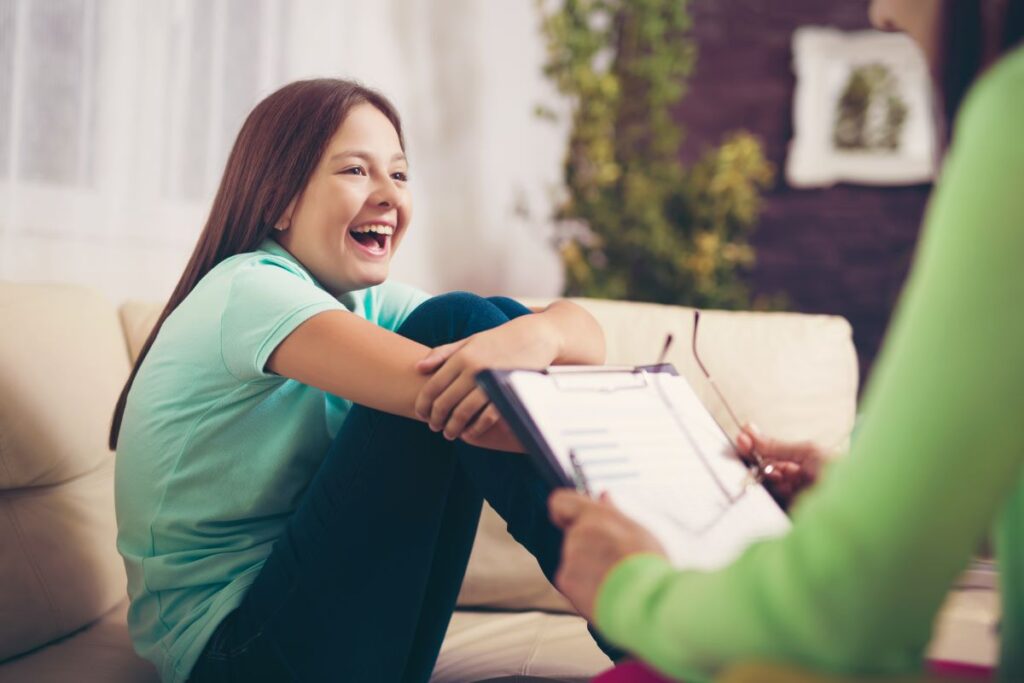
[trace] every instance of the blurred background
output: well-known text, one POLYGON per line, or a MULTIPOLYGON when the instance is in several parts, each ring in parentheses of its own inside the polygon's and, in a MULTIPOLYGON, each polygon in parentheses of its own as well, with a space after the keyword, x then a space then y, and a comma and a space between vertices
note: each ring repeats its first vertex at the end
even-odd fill
POLYGON ((932 158, 900 140, 928 140, 921 70, 897 43, 870 50, 852 33, 867 29, 867 0, 540 0, 0 0, 0 280, 80 282, 102 290, 114 301, 165 298, 177 280, 206 216, 232 142, 245 116, 260 99, 291 80, 320 76, 352 78, 383 91, 398 107, 406 128, 415 210, 412 228, 395 261, 391 276, 434 292, 458 289, 523 296, 586 295, 726 308, 770 308, 844 315, 852 323, 863 374, 867 375, 907 270, 927 196, 932 158), (796 50, 799 28, 839 29, 813 35, 827 42, 796 50))

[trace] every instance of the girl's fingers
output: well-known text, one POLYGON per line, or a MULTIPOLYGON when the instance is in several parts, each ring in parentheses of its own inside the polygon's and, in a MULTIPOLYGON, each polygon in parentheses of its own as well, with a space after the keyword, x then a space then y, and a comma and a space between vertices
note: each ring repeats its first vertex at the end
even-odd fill
MULTIPOLYGON (((472 393, 476 391, 483 395, 476 387, 471 377, 462 374, 456 378, 434 401, 430 410, 429 425, 433 431, 442 431, 451 418, 456 408, 472 393)), ((476 411, 468 416, 463 413, 466 423, 483 407, 484 402, 480 402, 476 407, 476 411)), ((463 410, 469 410, 472 406, 467 405, 463 410)))
POLYGON ((481 436, 494 426, 500 420, 501 416, 494 404, 489 403, 477 416, 471 423, 465 433, 472 437, 477 437, 481 436))
POLYGON ((477 387, 461 400, 451 412, 444 426, 444 436, 452 441, 461 436, 467 426, 486 407, 488 400, 485 393, 477 387))
MULTIPOLYGON (((420 391, 416 399, 414 407, 417 417, 430 422, 432 427, 436 425, 433 419, 436 402, 460 376, 461 372, 457 362, 446 362, 437 370, 420 391)), ((444 423, 444 419, 437 421, 435 430, 440 430, 444 423)), ((443 417, 447 418, 447 411, 443 417)))
POLYGON ((438 368, 466 343, 467 339, 439 346, 431 350, 424 358, 417 362, 416 369, 422 373, 427 374, 433 372, 438 368))

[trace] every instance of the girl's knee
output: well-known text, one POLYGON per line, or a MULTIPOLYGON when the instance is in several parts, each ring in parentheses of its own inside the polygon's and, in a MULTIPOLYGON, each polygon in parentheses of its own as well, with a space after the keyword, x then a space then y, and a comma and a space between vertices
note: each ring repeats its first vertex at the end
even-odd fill
POLYGON ((441 308, 447 310, 456 310, 454 311, 470 310, 488 305, 488 299, 468 291, 454 291, 434 296, 423 304, 441 308))
POLYGON ((399 333, 429 346, 435 346, 459 340, 479 332, 499 326, 511 318, 500 306, 481 296, 467 292, 451 292, 430 298, 414 310, 400 328, 399 333))
POLYGON ((493 296, 486 299, 498 308, 510 319, 531 313, 532 311, 521 303, 511 298, 502 296, 493 296))
POLYGON ((461 291, 456 291, 434 296, 423 303, 411 314, 434 319, 458 319, 477 314, 481 311, 489 312, 495 306, 486 299, 473 293, 461 291))

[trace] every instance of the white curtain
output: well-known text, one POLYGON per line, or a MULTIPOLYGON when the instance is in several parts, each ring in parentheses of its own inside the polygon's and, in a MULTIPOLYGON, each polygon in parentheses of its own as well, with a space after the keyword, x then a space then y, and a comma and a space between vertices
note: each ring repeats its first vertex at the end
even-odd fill
POLYGON ((113 300, 165 298, 179 276, 204 221, 232 142, 245 116, 260 99, 288 81, 319 76, 353 78, 384 92, 396 104, 405 122, 415 207, 412 229, 393 265, 392 276, 435 292, 464 288, 486 294, 551 295, 561 288, 561 269, 551 243, 551 209, 558 196, 567 123, 544 122, 532 114, 539 103, 565 110, 541 72, 544 52, 535 2, 525 0, 0 0, 0 280, 86 283, 107 293, 113 300))

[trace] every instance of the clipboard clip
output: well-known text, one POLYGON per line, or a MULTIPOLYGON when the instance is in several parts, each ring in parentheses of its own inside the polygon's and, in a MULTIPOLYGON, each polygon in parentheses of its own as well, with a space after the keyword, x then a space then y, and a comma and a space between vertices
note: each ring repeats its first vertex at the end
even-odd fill
POLYGON ((644 389, 652 386, 650 376, 651 372, 659 372, 663 366, 661 364, 654 366, 553 366, 541 371, 551 377, 556 389, 567 392, 597 392, 608 393, 627 390, 644 389), (582 381, 593 377, 602 377, 606 382, 588 382, 582 381), (613 375, 621 376, 615 379, 613 375))

